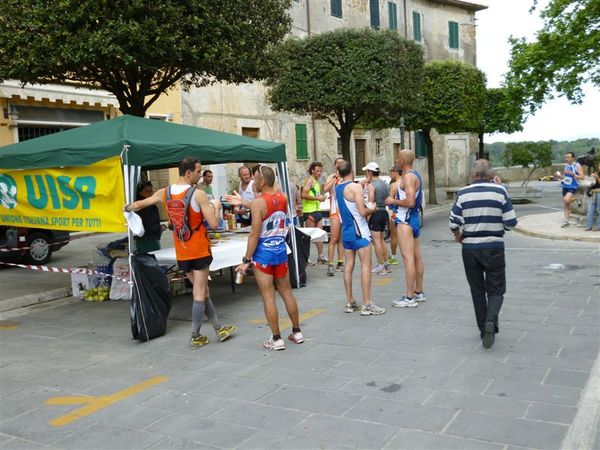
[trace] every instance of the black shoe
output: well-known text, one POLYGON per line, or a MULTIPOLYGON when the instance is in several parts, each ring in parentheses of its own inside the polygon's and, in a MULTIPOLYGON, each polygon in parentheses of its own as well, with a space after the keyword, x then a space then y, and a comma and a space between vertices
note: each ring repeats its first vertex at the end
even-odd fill
POLYGON ((488 349, 492 347, 494 343, 495 337, 495 330, 494 323, 492 322, 486 322, 484 332, 484 334, 482 338, 482 344, 485 349, 488 349))

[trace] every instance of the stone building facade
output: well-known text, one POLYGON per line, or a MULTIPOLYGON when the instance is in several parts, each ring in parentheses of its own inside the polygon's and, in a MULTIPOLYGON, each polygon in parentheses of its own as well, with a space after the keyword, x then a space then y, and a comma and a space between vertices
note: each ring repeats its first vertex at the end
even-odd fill
MULTIPOLYGON (((486 7, 470 1, 450 0, 293 0, 290 11, 293 20, 292 35, 301 37, 345 27, 360 28, 369 26, 382 29, 395 29, 403 36, 422 45, 426 61, 441 60, 458 60, 476 66, 476 12, 486 7)), ((239 85, 217 84, 182 92, 182 119, 183 123, 286 143, 291 178, 299 182, 306 176, 306 170, 311 161, 318 160, 324 163, 326 173, 331 171, 333 160, 338 156, 339 138, 333 127, 325 121, 315 121, 310 118, 272 111, 266 100, 266 88, 260 83, 239 85)), ((434 131, 433 140, 437 184, 443 186, 461 185, 465 183, 468 169, 477 152, 477 136, 468 134, 437 135, 434 131)), ((401 137, 399 129, 375 130, 355 129, 351 141, 352 162, 359 170, 366 162, 375 161, 383 168, 389 168, 395 162, 395 154, 400 148, 401 137)), ((423 139, 419 132, 405 131, 405 147, 414 149, 418 157, 416 166, 423 174, 427 174, 427 162, 423 139)), ((232 166, 226 169, 230 187, 235 184, 237 167, 232 166)))

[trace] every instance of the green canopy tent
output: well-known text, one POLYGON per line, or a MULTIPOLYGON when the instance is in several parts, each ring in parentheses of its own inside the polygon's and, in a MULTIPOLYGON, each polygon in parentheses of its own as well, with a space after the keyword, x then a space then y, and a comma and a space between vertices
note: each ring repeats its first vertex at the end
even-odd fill
MULTIPOLYGON (((131 202, 135 197, 135 190, 142 168, 149 169, 173 167, 186 156, 196 157, 204 164, 235 162, 255 162, 276 163, 282 188, 291 200, 285 145, 228 133, 197 127, 147 119, 126 115, 117 118, 7 146, 0 147, 0 170, 18 170, 66 167, 84 167, 120 155, 123 167, 126 202, 131 202)), ((294 248, 295 246, 295 233, 291 232, 294 248)))

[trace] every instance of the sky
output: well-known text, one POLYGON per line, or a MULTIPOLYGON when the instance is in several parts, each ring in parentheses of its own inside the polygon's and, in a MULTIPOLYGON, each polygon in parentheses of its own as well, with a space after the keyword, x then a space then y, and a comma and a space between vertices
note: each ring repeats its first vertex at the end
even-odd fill
MULTIPOLYGON (((528 12, 534 0, 477 0, 476 3, 488 5, 488 9, 476 13, 477 27, 477 66, 487 75, 487 87, 499 87, 507 68, 510 55, 509 36, 526 37, 529 41, 533 40, 536 31, 542 28, 543 24, 537 8, 532 14, 528 12)), ((522 132, 507 134, 498 133, 484 136, 487 143, 502 142, 553 140, 561 141, 582 138, 600 137, 600 122, 598 118, 600 110, 600 92, 592 86, 586 86, 584 90, 586 94, 582 105, 572 105, 564 98, 557 98, 548 102, 524 123, 522 132)), ((539 5, 543 7, 548 4, 550 0, 539 0, 539 5)))

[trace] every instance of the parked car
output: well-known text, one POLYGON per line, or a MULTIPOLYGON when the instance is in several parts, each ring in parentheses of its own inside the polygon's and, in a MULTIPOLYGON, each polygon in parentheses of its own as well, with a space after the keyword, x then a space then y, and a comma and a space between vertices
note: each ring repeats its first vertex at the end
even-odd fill
POLYGON ((70 236, 69 232, 65 231, 31 228, 0 226, 0 249, 15 249, 7 252, 3 251, 0 252, 0 258, 7 260, 17 260, 22 259, 27 263, 36 265, 45 264, 50 261, 53 252, 58 250, 68 244, 70 240, 70 236))

